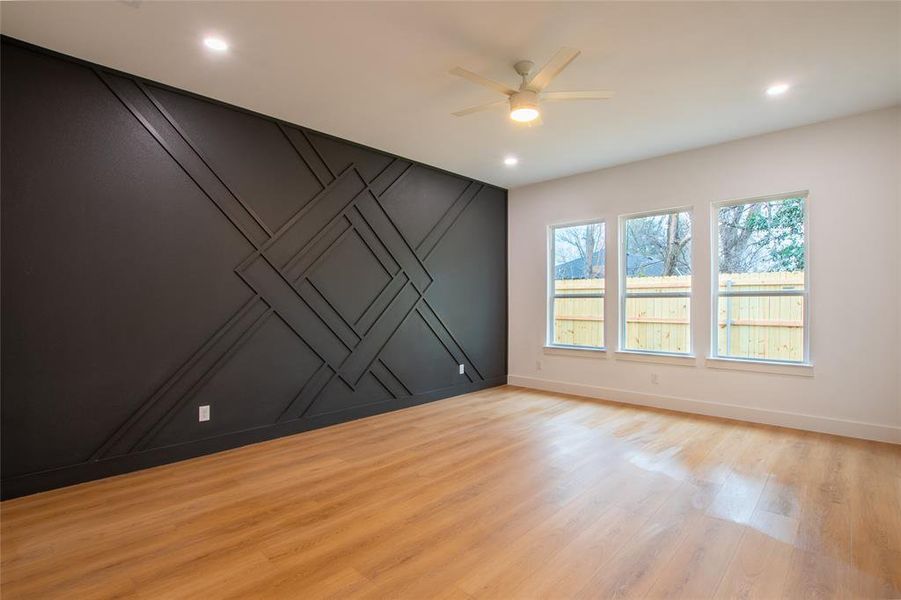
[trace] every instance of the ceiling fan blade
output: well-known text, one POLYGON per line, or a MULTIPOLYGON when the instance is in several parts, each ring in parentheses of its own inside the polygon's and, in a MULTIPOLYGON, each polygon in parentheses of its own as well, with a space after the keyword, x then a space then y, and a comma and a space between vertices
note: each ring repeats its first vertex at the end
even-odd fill
POLYGON ((570 100, 599 100, 612 98, 615 94, 613 91, 603 90, 598 90, 594 91, 571 91, 545 92, 541 94, 541 99, 549 101, 570 100))
POLYGON ((506 85, 486 78, 473 72, 467 70, 460 67, 456 67, 449 71, 450 74, 458 76, 508 96, 513 94, 518 91, 506 85))
POLYGON ((459 117, 466 116, 471 114, 504 106, 509 106, 509 103, 506 99, 497 101, 472 107, 468 108, 452 113, 452 115, 459 117))
POLYGON ((549 85, 552 80, 580 55, 581 51, 576 49, 563 47, 550 60, 529 82, 527 88, 539 92, 549 85))

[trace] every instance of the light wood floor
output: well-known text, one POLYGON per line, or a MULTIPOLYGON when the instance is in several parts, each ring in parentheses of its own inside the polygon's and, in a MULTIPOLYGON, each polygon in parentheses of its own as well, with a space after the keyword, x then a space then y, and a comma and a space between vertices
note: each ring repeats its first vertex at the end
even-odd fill
POLYGON ((901 597, 901 447, 605 403, 511 387, 502 387, 181 463, 2 503, 2 598, 160 598, 315 598, 722 597, 901 597))

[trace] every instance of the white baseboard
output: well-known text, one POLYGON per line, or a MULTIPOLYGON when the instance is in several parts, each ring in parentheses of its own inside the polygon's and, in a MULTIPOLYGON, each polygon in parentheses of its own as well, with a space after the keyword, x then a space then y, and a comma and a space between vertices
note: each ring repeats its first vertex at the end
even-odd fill
POLYGON ((850 437, 901 444, 901 427, 862 422, 728 404, 671 396, 649 394, 625 390, 515 375, 509 375, 507 384, 546 391, 557 392, 623 403, 667 409, 682 412, 706 415, 850 437))

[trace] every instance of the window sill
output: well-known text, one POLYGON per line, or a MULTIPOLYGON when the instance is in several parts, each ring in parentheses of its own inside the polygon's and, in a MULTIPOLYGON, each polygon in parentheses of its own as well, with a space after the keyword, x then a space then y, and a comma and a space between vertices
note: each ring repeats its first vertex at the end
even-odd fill
POLYGON ((603 359, 607 358, 607 348, 582 347, 557 345, 546 345, 543 348, 543 354, 567 356, 586 358, 603 359))
POLYGON ((814 368, 812 363, 783 363, 724 358, 716 358, 708 357, 705 361, 705 366, 713 368, 746 371, 787 375, 813 377, 814 375, 814 368))
POLYGON ((621 350, 614 352, 617 359, 629 360, 639 362, 645 362, 667 364, 686 366, 696 366, 696 357, 693 355, 687 355, 645 352, 628 351, 621 350))

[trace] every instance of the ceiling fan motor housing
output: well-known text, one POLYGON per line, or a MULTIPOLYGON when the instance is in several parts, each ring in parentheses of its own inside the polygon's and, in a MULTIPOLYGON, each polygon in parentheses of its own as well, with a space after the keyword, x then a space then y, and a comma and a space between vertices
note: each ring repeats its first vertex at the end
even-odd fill
POLYGON ((536 92, 529 90, 522 90, 510 95, 510 101, 511 111, 522 109, 531 109, 538 110, 538 95, 536 92))

